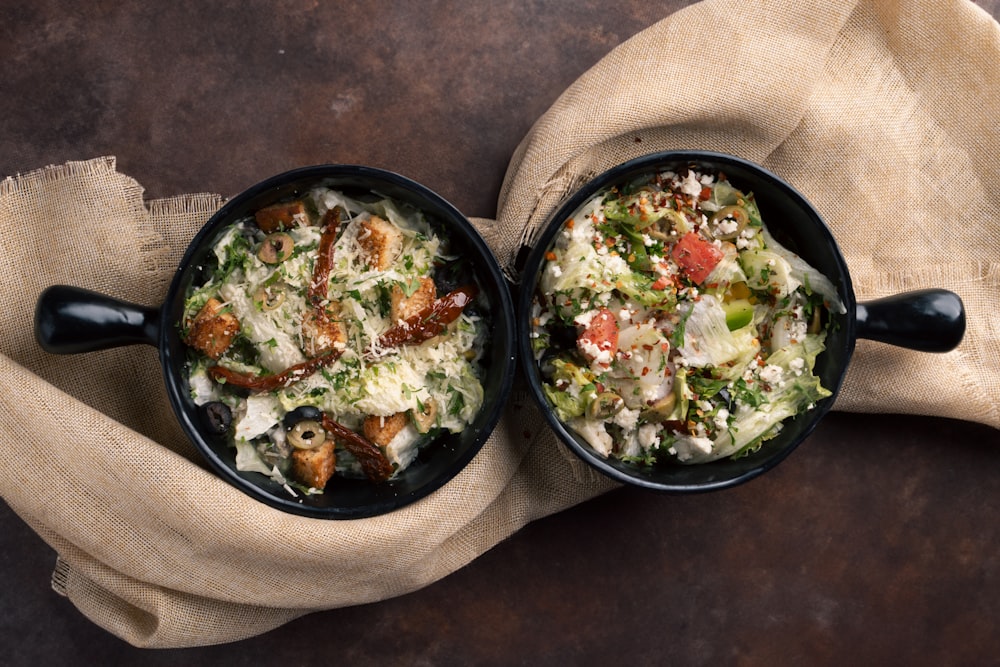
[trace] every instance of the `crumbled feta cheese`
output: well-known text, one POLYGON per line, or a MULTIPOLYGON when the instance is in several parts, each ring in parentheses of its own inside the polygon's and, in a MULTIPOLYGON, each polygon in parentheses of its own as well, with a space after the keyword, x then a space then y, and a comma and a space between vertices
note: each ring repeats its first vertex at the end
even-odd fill
POLYGON ((659 436, 657 435, 659 428, 657 424, 644 424, 638 428, 638 440, 640 445, 647 450, 659 444, 660 440, 659 436))
POLYGON ((738 228, 738 222, 731 218, 726 218, 718 223, 716 226, 717 231, 723 234, 728 235, 733 234, 738 228))
POLYGON ((574 318, 574 324, 586 329, 599 311, 595 310, 590 310, 581 313, 574 318))
POLYGON ((638 422, 640 414, 640 410, 636 409, 623 408, 613 417, 612 422, 617 425, 628 431, 634 430, 638 422))
POLYGON ((692 196, 698 196, 701 192, 703 186, 702 186, 693 170, 689 170, 680 187, 682 193, 692 196))
POLYGON ((581 338, 577 343, 581 351, 593 364, 603 366, 610 365, 613 359, 613 352, 598 345, 589 340, 581 338))
POLYGON ((736 241, 736 246, 738 250, 742 250, 750 248, 753 244, 754 236, 754 230, 747 228, 740 233, 736 241))
POLYGON ((781 381, 783 374, 783 370, 781 366, 771 364, 767 364, 760 372, 760 377, 762 381, 772 384, 776 384, 781 381))
POLYGON ((630 269, 626 260, 619 255, 614 255, 608 254, 602 263, 605 273, 605 278, 612 278, 627 273, 630 269))
POLYGON ((712 440, 706 437, 695 437, 688 440, 692 447, 698 450, 705 454, 712 452, 712 440))
POLYGON ((725 430, 728 426, 728 419, 730 414, 727 408, 720 408, 716 414, 713 420, 718 430, 725 430))

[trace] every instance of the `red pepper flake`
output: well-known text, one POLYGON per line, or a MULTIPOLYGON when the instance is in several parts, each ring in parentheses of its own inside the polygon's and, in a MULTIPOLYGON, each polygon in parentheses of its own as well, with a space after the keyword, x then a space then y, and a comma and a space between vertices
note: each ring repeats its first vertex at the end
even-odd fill
POLYGON ((555 253, 551 251, 550 251, 545 254, 545 259, 549 261, 555 261, 557 257, 555 253))
POLYGON ((570 219, 565 223, 565 227, 568 229, 573 229, 575 224, 574 219, 570 219))
POLYGON ((700 191, 699 198, 702 200, 707 200, 711 195, 711 188, 706 186, 700 191))

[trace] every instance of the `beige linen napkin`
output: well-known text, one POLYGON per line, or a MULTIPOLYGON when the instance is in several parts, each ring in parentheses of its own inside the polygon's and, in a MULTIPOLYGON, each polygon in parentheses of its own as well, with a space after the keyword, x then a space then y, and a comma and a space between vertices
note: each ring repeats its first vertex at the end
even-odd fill
MULTIPOLYGON (((0 293, 0 408, 0 496, 60 554, 53 582, 91 620, 138 647, 177 647, 226 642, 258 634, 312 611, 375 601, 413 591, 455 571, 529 522, 601 493, 613 486, 564 453, 519 388, 487 446, 454 481, 428 498, 387 516, 337 523, 289 516, 255 503, 208 472, 172 418, 153 348, 135 347, 68 357, 44 355, 34 343, 30 325, 35 298, 48 283, 70 283, 152 306, 159 303, 190 236, 222 202, 204 193, 144 203, 140 184, 116 171, 112 157, 42 169, 0 182, 0 238, 7 261, 4 292, 0 293)), ((730 152, 761 163, 794 183, 825 214, 845 252, 860 300, 931 285, 951 289, 963 296, 970 316, 967 337, 958 350, 933 357, 861 341, 837 406, 845 410, 947 415, 1000 427, 1000 325, 989 317, 1000 297, 1000 241, 994 233, 1000 147, 1000 27, 967 0, 862 0, 832 3, 818 0, 707 0, 666 18, 619 46, 575 83, 534 126, 514 155, 501 193, 497 220, 476 221, 503 263, 510 269, 519 246, 572 189, 594 174, 634 156, 663 149, 698 148, 730 152)))

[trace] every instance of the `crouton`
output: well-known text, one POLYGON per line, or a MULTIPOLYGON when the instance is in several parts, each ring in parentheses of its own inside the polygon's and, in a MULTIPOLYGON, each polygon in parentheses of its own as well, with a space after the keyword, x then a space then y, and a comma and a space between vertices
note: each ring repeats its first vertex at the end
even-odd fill
POLYGON ((409 418, 406 412, 400 412, 386 417, 373 415, 366 417, 363 424, 363 433, 368 440, 381 447, 386 447, 400 431, 404 429, 409 422, 409 418))
POLYGON ((306 226, 311 224, 310 217, 303 201, 293 201, 275 204, 258 210, 255 214, 255 220, 258 227, 265 233, 271 233, 292 228, 298 226, 306 226))
POLYGON ((190 324, 185 342, 192 347, 202 352, 212 359, 219 359, 231 345, 233 340, 240 329, 240 321, 231 312, 224 310, 223 303, 214 298, 210 298, 194 318, 190 324))
POLYGON ((358 236, 358 241, 365 255, 365 261, 369 268, 376 270, 383 271, 390 267, 397 259, 402 252, 403 234, 396 226, 375 215, 361 223, 361 229, 358 236))
POLYGON ((322 310, 314 309, 307 312, 303 317, 301 325, 301 330, 303 341, 303 351, 308 358, 313 358, 333 350, 345 344, 347 339, 345 330, 337 315, 338 309, 334 303, 328 310, 322 310))
POLYGON ((401 286, 397 284, 392 287, 390 298, 390 315, 392 323, 397 323, 419 313, 433 304, 437 296, 436 287, 432 278, 422 276, 419 280, 419 286, 413 294, 407 296, 401 286))
POLYGON ((328 438, 325 442, 318 447, 311 449, 294 449, 291 455, 292 465, 292 476, 301 483, 309 487, 322 490, 334 474, 336 463, 335 447, 333 439, 328 438))

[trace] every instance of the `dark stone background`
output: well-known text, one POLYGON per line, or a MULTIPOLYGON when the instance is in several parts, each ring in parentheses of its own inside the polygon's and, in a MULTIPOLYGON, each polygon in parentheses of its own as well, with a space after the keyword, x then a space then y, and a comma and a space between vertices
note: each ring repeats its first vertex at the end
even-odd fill
MULTIPOLYGON (((944 419, 832 414, 802 447, 772 473, 734 490, 701 496, 675 497, 620 490, 530 525, 467 567, 418 592, 382 603, 314 614, 256 638, 224 647, 140 652, 92 624, 48 587, 55 554, 0 502, 0 664, 417 664, 910 664, 983 664, 1000 661, 1000 556, 1000 475, 1000 433, 986 427, 944 419)), ((117 155, 119 170, 143 183, 150 198, 205 191, 230 196, 266 176, 293 167, 323 162, 357 162, 396 170, 433 188, 469 215, 491 217, 509 157, 532 123, 569 84, 620 42, 689 1, 607 3, 584 0, 419 3, 282 1, 125 3, 101 2, 1 1, 0 176, 106 154, 117 155)), ((996 17, 1000 8, 995 0, 977 2, 996 17)))

